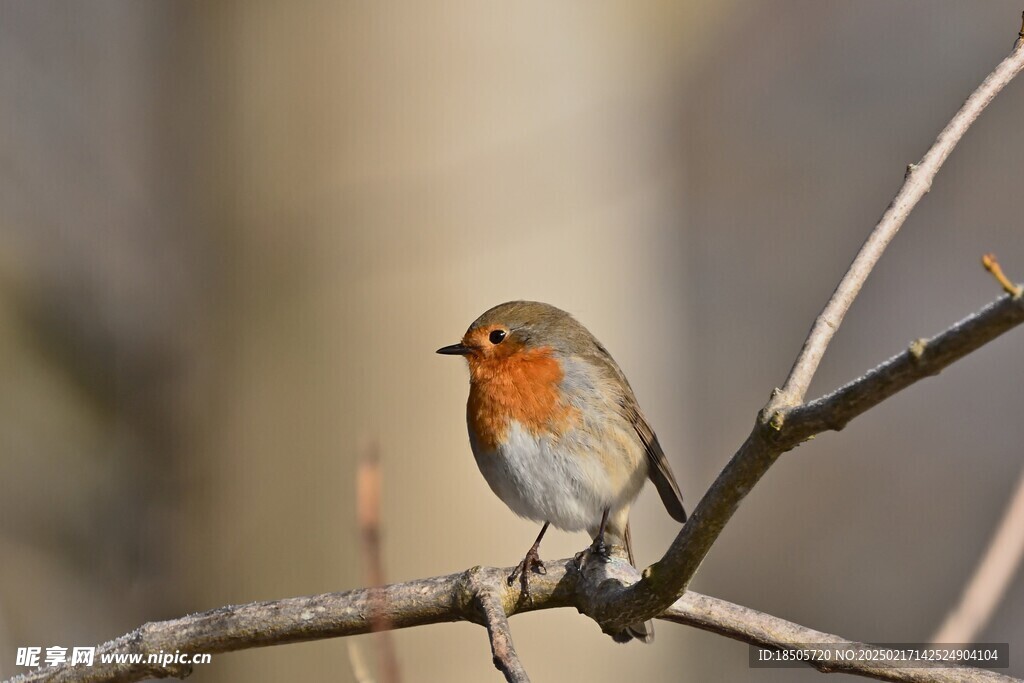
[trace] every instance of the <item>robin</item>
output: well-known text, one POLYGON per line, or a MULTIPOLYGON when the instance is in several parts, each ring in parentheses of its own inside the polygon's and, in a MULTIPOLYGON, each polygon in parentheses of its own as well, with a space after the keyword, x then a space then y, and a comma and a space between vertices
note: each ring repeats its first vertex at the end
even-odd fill
MULTIPOLYGON (((671 517, 683 524, 687 518, 680 491, 656 435, 641 412, 629 382, 604 346, 568 313, 543 302, 513 301, 493 307, 473 322, 459 343, 436 350, 440 354, 465 356, 471 373, 467 415, 469 439, 478 467, 494 493, 516 514, 543 524, 537 539, 508 579, 510 586, 519 575, 523 597, 529 598, 529 573, 545 572, 538 548, 549 525, 568 531, 587 530, 594 540, 586 555, 610 558, 609 542, 624 546, 631 565, 635 565, 631 544, 628 514, 646 479, 651 479, 671 517)), ((614 639, 623 643, 635 638, 648 643, 654 638, 651 622, 633 625, 614 639)))

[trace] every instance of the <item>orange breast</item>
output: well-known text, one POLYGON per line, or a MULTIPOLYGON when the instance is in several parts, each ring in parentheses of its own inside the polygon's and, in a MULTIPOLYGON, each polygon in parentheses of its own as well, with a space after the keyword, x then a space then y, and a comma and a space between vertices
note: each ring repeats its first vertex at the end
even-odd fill
POLYGON ((559 383, 563 376, 559 363, 551 354, 551 349, 522 349, 504 357, 480 359, 470 357, 471 386, 467 412, 468 425, 482 445, 491 451, 504 440, 513 419, 534 433, 551 432, 559 433, 575 421, 576 410, 559 402, 559 383))

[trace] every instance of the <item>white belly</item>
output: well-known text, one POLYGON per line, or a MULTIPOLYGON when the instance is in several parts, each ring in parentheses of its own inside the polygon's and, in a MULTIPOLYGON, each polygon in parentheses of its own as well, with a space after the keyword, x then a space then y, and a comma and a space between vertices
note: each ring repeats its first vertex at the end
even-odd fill
POLYGON ((638 472, 625 487, 613 484, 602 463, 602 459, 586 448, 589 444, 579 444, 570 434, 558 439, 535 435, 513 421, 504 443, 493 451, 485 449, 471 437, 471 444, 479 469, 495 494, 518 515, 540 522, 549 522, 556 527, 570 531, 598 528, 604 509, 615 511, 630 504, 639 492, 645 472, 638 472))

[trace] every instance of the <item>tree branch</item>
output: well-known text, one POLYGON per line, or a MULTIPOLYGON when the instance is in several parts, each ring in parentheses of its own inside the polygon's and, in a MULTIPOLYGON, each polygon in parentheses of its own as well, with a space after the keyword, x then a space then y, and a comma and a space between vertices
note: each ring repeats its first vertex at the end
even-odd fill
MULTIPOLYGON (((375 625, 368 615, 382 604, 387 605, 390 626, 397 628, 456 621, 488 624, 496 663, 510 681, 528 681, 510 643, 506 614, 559 607, 575 607, 582 611, 587 603, 603 593, 613 597, 624 589, 619 581, 636 581, 638 571, 619 558, 607 563, 588 563, 583 572, 577 570, 574 558, 545 563, 549 572, 531 577, 532 603, 520 601, 518 587, 510 588, 505 580, 512 568, 476 567, 460 573, 392 585, 372 590, 362 589, 221 608, 168 621, 148 623, 133 632, 99 646, 95 667, 65 665, 43 668, 12 679, 9 683, 127 682, 170 676, 185 677, 191 672, 188 667, 168 669, 142 663, 100 664, 99 653, 136 653, 144 655, 162 652, 221 653, 265 646, 368 633, 375 625)), ((662 619, 689 625, 755 645, 783 648, 816 643, 858 648, 866 646, 747 608, 690 591, 661 615, 662 619)), ((830 669, 891 681, 965 681, 1006 682, 1018 680, 988 671, 956 666, 941 669, 880 667, 874 662, 861 661, 830 669)))
POLYGON ((598 606, 592 616, 609 632, 620 630, 626 625, 661 613, 680 597, 712 545, 745 496, 781 454, 823 431, 842 428, 850 420, 921 379, 936 374, 949 365, 1024 322, 1024 299, 1004 296, 929 340, 920 340, 905 351, 834 392, 808 404, 770 414, 762 410, 751 433, 706 493, 662 559, 644 571, 643 580, 624 592, 620 598, 598 606))
POLYGON ((923 378, 936 375, 949 365, 979 348, 1024 321, 1024 298, 1004 296, 930 339, 920 339, 910 344, 907 350, 891 358, 859 378, 820 398, 791 410, 786 417, 787 440, 799 442, 823 431, 840 430, 852 419, 923 378))
POLYGON ((1024 67, 1024 40, 1019 37, 1010 53, 968 98, 961 108, 942 131, 920 162, 908 166, 904 183, 870 234, 826 305, 815 321, 776 400, 777 406, 798 404, 802 402, 826 349, 864 283, 884 251, 922 197, 929 192, 934 178, 946 159, 969 128, 993 99, 1024 67))
POLYGON ((1024 68, 1024 38, 1018 39, 1009 54, 977 88, 937 138, 920 163, 908 168, 905 182, 869 236, 810 331, 782 389, 777 389, 758 415, 753 430, 711 486, 661 560, 644 571, 643 579, 617 601, 591 614, 608 633, 618 631, 630 624, 662 613, 684 593, 694 574, 744 498, 780 455, 823 429, 832 429, 880 402, 925 375, 922 369, 932 374, 1021 322, 1019 297, 1006 297, 933 340, 931 349, 926 345, 906 358, 897 358, 838 391, 862 402, 841 411, 829 396, 806 406, 802 402, 823 354, 874 265, 918 201, 930 188, 932 179, 959 140, 992 99, 1024 68))
MULTIPOLYGON (((42 668, 11 679, 11 683, 26 683, 30 681, 136 681, 151 677, 186 676, 190 671, 161 669, 158 665, 101 663, 102 654, 123 653, 147 655, 160 652, 207 653, 215 654, 253 648, 367 633, 376 627, 380 616, 386 617, 389 627, 396 628, 463 620, 482 623, 483 619, 474 601, 473 580, 498 586, 503 578, 498 569, 479 569, 372 589, 364 589, 224 607, 167 621, 147 623, 130 633, 98 646, 93 667, 66 665, 42 668)), ((566 601, 565 593, 550 591, 546 602, 566 601)))

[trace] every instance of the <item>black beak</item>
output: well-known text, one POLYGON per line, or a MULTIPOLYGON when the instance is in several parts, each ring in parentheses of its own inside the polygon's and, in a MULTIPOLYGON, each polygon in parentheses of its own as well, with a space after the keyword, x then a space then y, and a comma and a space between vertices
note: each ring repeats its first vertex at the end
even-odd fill
POLYGON ((462 355, 464 356, 470 353, 471 348, 461 343, 456 344, 443 347, 437 350, 436 353, 444 355, 462 355))

